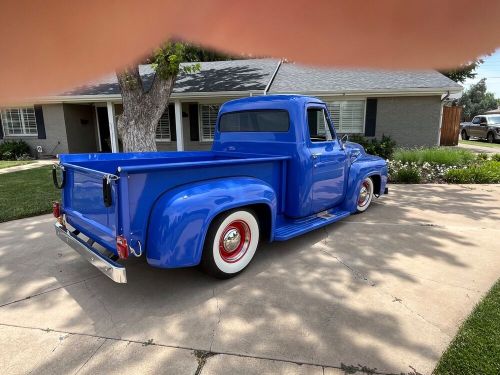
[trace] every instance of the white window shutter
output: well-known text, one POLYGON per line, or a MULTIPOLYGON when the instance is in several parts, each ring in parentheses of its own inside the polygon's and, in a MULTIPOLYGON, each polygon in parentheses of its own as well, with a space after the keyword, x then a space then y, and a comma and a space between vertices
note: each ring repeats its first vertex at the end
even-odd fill
POLYGON ((1 117, 5 135, 37 135, 38 133, 35 115, 34 108, 30 107, 24 108, 6 108, 1 111, 1 117))
POLYGON ((213 141, 215 130, 215 125, 220 106, 220 105, 216 104, 212 104, 208 105, 204 104, 200 104, 199 108, 200 124, 200 135, 201 141, 213 141))
POLYGON ((158 125, 156 129, 156 137, 157 141, 171 141, 170 124, 169 114, 169 110, 168 105, 158 123, 158 125))
POLYGON ((340 133, 363 133, 364 129, 365 105, 365 100, 348 100, 344 101, 340 101, 328 102, 327 105, 336 131, 340 133))

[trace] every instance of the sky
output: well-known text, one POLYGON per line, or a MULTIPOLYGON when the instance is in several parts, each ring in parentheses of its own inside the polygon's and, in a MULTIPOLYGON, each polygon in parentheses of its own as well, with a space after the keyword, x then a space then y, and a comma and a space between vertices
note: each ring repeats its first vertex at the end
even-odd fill
POLYGON ((465 89, 469 88, 471 84, 476 83, 482 78, 486 78, 486 83, 488 91, 494 93, 496 98, 500 98, 500 49, 498 49, 490 56, 484 57, 484 63, 479 66, 476 70, 477 76, 473 79, 468 79, 464 84, 465 89))

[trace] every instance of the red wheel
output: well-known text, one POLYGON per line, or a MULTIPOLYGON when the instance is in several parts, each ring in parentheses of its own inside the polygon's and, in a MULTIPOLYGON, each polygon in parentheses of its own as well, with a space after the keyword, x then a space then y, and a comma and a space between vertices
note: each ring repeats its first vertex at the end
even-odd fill
POLYGON ((249 225, 244 221, 240 220, 236 220, 227 225, 222 232, 219 238, 219 252, 222 260, 228 263, 234 263, 240 260, 245 254, 249 247, 251 240, 251 234, 249 225))
POLYGON ((228 278, 233 276, 240 272, 249 264, 253 257, 257 248, 259 239, 259 226, 256 218, 253 212, 245 210, 236 210, 228 213, 217 218, 211 225, 205 241, 201 265, 210 274, 219 278, 228 278))
POLYGON ((365 178, 367 179, 364 179, 361 185, 360 191, 358 195, 357 206, 357 212, 362 212, 366 210, 370 204, 372 200, 373 196, 374 188, 373 180, 369 177, 365 178))

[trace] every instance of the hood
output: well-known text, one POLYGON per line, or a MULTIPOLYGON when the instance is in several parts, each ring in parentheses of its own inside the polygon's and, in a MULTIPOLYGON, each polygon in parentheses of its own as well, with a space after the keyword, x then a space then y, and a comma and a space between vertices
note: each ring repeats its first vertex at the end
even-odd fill
POLYGON ((349 158, 353 161, 358 158, 367 154, 365 150, 364 147, 357 143, 351 142, 350 143, 349 141, 344 143, 345 150, 349 158))

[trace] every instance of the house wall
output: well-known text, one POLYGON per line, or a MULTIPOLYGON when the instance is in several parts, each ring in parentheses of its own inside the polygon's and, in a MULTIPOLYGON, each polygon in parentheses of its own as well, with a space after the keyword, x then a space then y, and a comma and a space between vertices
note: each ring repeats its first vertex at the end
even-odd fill
POLYGON ((388 97, 378 98, 377 103, 376 132, 376 138, 381 138, 383 134, 388 135, 396 141, 398 146, 434 146, 438 145, 438 141, 441 112, 441 101, 440 96, 420 96, 418 97, 388 97))
POLYGON ((68 144, 66 134, 66 132, 63 105, 61 104, 48 104, 42 106, 43 115, 46 135, 46 139, 40 139, 36 136, 24 136, 20 137, 14 136, 7 136, 2 140, 0 142, 12 140, 23 140, 28 143, 31 148, 34 155, 38 157, 45 157, 68 152, 68 144), (36 150, 37 146, 41 146, 43 151, 38 156, 36 150))
POLYGON ((96 134, 95 111, 93 105, 63 104, 65 125, 68 147, 68 151, 71 153, 80 153, 97 152, 98 148, 96 140, 96 134))

